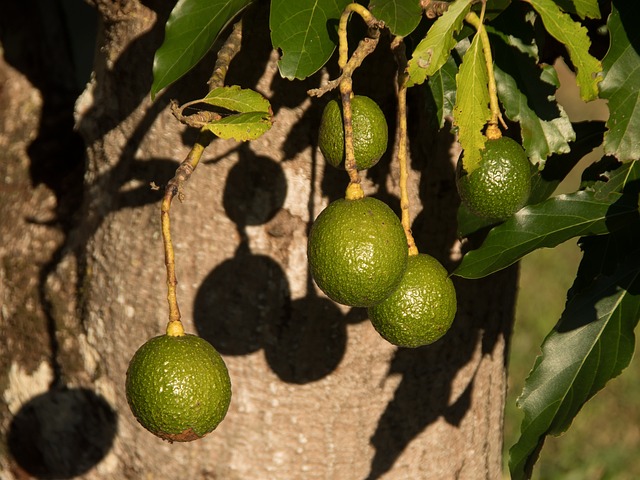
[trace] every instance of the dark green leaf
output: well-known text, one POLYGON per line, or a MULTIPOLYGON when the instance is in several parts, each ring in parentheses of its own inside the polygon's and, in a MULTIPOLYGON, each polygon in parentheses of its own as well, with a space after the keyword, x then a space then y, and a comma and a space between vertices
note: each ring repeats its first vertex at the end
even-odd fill
POLYGON ((601 16, 598 4, 598 0, 554 0, 565 12, 577 15, 583 19, 588 18, 597 19, 601 18, 601 16))
POLYGON ((431 107, 435 107, 435 114, 439 128, 444 127, 446 117, 452 117, 456 96, 456 76, 458 72, 458 67, 453 57, 454 56, 450 56, 442 67, 430 77, 425 84, 430 93, 431 107))
MULTIPOLYGON (((508 118, 520 123, 523 145, 532 162, 543 166, 548 156, 554 153, 567 153, 569 149, 569 142, 576 138, 569 119, 563 108, 555 100, 555 91, 560 86, 553 66, 538 66, 537 59, 519 48, 522 43, 516 37, 493 30, 491 37, 495 63, 495 74, 499 97, 508 118)), ((527 28, 527 24, 522 24, 523 29, 527 28)))
MULTIPOLYGON (((510 450, 510 469, 513 480, 530 478, 532 468, 546 435, 551 434, 557 435, 565 431, 584 404, 611 379, 619 375, 629 364, 635 348, 634 330, 640 317, 640 254, 636 249, 611 275, 601 275, 569 299, 559 323, 543 342, 541 356, 537 359, 518 402, 525 415, 521 425, 521 435, 517 442, 510 450)), ((602 256, 602 252, 592 251, 584 254, 596 256, 596 263, 602 256)))
POLYGON ((422 17, 422 10, 418 1, 414 0, 372 0, 369 5, 369 9, 374 16, 385 23, 393 35, 402 36, 407 36, 416 28, 422 17))
POLYGON ((172 11, 166 26, 164 42, 157 51, 154 58, 153 71, 154 80, 151 89, 152 100, 161 89, 168 86, 180 78, 195 66, 212 46, 217 37, 227 24, 253 0, 179 0, 172 11))
POLYGON ((584 156, 591 152, 592 150, 602 144, 603 135, 605 130, 604 126, 604 122, 596 121, 586 121, 573 124, 573 128, 576 133, 576 137, 575 141, 569 142, 570 151, 563 154, 553 154, 548 158, 544 168, 539 175, 532 177, 532 186, 530 198, 528 202, 530 204, 540 203, 550 197, 559 185, 584 156))
MULTIPOLYGON (((489 22, 502 13, 506 9, 511 5, 512 1, 510 0, 492 0, 487 2, 485 8, 485 22, 489 22)), ((474 5, 474 9, 479 15, 481 11, 482 7, 481 1, 474 5)))
POLYGON ((467 237, 471 234, 489 226, 495 225, 495 221, 482 218, 469 211, 463 203, 460 203, 457 213, 457 223, 458 235, 460 238, 467 237))
POLYGON ((554 247, 573 237, 588 235, 599 235, 622 228, 626 223, 638 221, 638 199, 615 192, 604 196, 595 191, 580 191, 570 194, 557 196, 538 204, 525 207, 505 222, 491 230, 481 247, 466 254, 454 274, 466 278, 480 278, 507 267, 538 248, 554 247))
POLYGON ((640 55, 637 50, 640 39, 640 30, 632 24, 625 28, 625 23, 622 19, 640 18, 639 2, 617 2, 614 6, 608 22, 611 39, 610 48, 603 61, 604 73, 604 79, 600 86, 601 96, 609 101, 610 116, 607 122, 608 131, 605 135, 604 148, 606 154, 613 155, 622 161, 640 159, 640 141, 638 141, 638 132, 640 132, 640 88, 640 55))
POLYGON ((449 5, 448 10, 433 23, 426 36, 416 47, 408 64, 407 70, 409 77, 408 86, 421 84, 443 66, 457 42, 455 35, 462 27, 464 17, 470 10, 473 0, 456 0, 449 5))
POLYGON ((338 42, 337 31, 340 15, 350 0, 271 0, 270 20, 271 38, 273 46, 281 50, 281 57, 278 64, 281 76, 290 79, 303 79, 319 70, 331 56, 338 42))

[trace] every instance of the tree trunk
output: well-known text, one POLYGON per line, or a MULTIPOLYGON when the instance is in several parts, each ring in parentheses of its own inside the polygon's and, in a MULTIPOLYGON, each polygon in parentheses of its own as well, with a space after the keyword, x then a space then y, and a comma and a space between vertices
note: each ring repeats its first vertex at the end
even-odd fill
MULTIPOLYGON (((193 479, 497 479, 502 471, 502 420, 506 383, 506 349, 513 313, 517 272, 512 268, 483 281, 456 281, 459 311, 451 331, 436 344, 418 349, 396 349, 381 339, 366 319, 366 310, 339 307, 322 296, 307 276, 306 233, 313 218, 346 188, 346 174, 326 168, 314 143, 324 98, 312 101, 305 92, 319 84, 323 73, 301 83, 279 78, 276 53, 270 50, 264 7, 245 26, 244 49, 232 64, 226 83, 257 89, 271 100, 275 115, 274 127, 257 141, 245 144, 216 139, 186 186, 184 202, 174 202, 171 210, 180 306, 186 330, 206 337, 223 355, 233 381, 233 399, 226 420, 204 440, 184 444, 164 442, 148 433, 132 418, 123 391, 128 360, 143 342, 164 332, 168 316, 159 208, 161 195, 150 184, 165 185, 194 142, 194 132, 180 125, 167 109, 170 98, 185 102, 203 96, 213 56, 153 102, 149 98, 153 54, 160 43, 170 6, 167 2, 95 1, 101 20, 94 75, 75 105, 75 122, 86 146, 83 203, 78 202, 73 228, 55 231, 65 239, 47 249, 36 247, 37 229, 24 221, 38 191, 12 209, 6 206, 14 192, 2 186, 2 221, 2 329, 7 331, 8 347, 2 354, 3 423, 9 455, 1 461, 2 478, 21 478, 25 471, 46 478, 78 475, 92 479, 184 478, 193 479), (33 294, 44 314, 27 315, 20 307, 16 271, 35 279, 19 289, 33 294), (47 255, 36 269, 28 261, 36 251, 47 255), (33 334, 51 356, 34 353, 33 334), (56 332, 49 346, 47 332, 56 332)), ((418 91, 412 95, 412 165, 411 174, 413 229, 419 248, 453 269, 464 247, 456 240, 454 165, 458 150, 450 133, 431 134, 418 91)), ((377 99, 393 118, 392 59, 383 43, 354 80, 355 90, 377 99)), ((388 157, 366 175, 365 191, 398 207, 397 174, 388 157)))

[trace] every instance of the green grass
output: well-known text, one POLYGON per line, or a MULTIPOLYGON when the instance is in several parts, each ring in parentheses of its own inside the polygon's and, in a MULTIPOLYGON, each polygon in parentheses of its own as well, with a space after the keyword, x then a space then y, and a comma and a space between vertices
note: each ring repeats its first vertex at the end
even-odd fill
MULTIPOLYGON (((598 479, 627 480, 640 478, 640 360, 636 354, 631 364, 619 377, 609 382, 606 387, 588 402, 575 419, 568 431, 559 437, 548 437, 533 473, 533 480, 594 480, 598 479)), ((509 363, 509 387, 505 417, 505 478, 509 478, 508 471, 508 450, 518 437, 522 413, 515 405, 516 399, 532 366, 544 337, 557 321, 563 309, 567 291, 573 280, 581 255, 575 239, 553 249, 539 250, 524 258, 521 263, 520 293, 518 299, 515 324, 509 363)))

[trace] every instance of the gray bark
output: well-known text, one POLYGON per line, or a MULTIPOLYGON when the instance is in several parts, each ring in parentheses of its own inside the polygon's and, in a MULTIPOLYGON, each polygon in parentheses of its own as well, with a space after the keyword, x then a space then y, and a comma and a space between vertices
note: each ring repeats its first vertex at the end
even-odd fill
MULTIPOLYGON (((175 120, 167 107, 171 97, 183 102, 203 96, 213 57, 153 102, 149 98, 152 57, 159 45, 169 6, 156 2, 95 2, 102 19, 93 77, 75 105, 75 123, 86 145, 83 203, 77 202, 71 228, 49 228, 27 221, 32 217, 46 220, 64 193, 46 186, 30 187, 27 148, 38 123, 32 113, 25 113, 18 124, 5 113, 1 142, 15 161, 2 162, 0 274, 1 325, 8 342, 0 354, 3 442, 0 476, 11 480, 30 472, 41 477, 239 479, 498 479, 502 469, 502 420, 506 382, 506 348, 513 312, 517 271, 511 268, 484 281, 456 281, 459 313, 449 334, 434 345, 414 350, 393 348, 376 334, 362 310, 350 310, 328 301, 307 277, 306 232, 315 215, 342 192, 347 182, 346 174, 326 169, 314 143, 323 100, 308 99, 306 90, 318 85, 322 73, 305 82, 291 83, 278 77, 276 53, 268 50, 268 32, 258 23, 246 27, 245 41, 250 44, 232 64, 227 83, 256 89, 271 99, 275 114, 274 127, 259 140, 247 144, 215 139, 186 187, 184 203, 174 202, 171 212, 181 313, 188 332, 201 334, 223 354, 233 382, 233 397, 229 413, 218 429, 202 440, 185 444, 163 442, 145 431, 130 414, 123 390, 128 360, 146 339, 163 333, 167 320, 165 273, 159 218, 160 192, 150 189, 150 183, 165 184, 194 141, 194 134, 175 120)), ((413 102, 411 169, 413 228, 419 249, 436 257, 451 271, 465 247, 456 239, 454 165, 458 150, 450 133, 431 134, 416 94, 413 102)), ((0 91, 5 112, 23 108, 43 112, 39 92, 5 62, 0 69, 5 84, 16 91, 0 91)), ((371 82, 372 72, 393 71, 391 58, 381 52, 368 61, 370 70, 355 78, 355 88, 379 100, 392 114, 393 85, 371 82)), ((397 205, 397 173, 387 160, 370 172, 364 183, 366 192, 397 205)))

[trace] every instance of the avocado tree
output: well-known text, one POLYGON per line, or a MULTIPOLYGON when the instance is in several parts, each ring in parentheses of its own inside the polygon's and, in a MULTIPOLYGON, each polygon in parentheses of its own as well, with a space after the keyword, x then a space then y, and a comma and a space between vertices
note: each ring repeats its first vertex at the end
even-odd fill
MULTIPOLYGON (((635 347, 634 330, 640 317, 640 250, 638 100, 639 39, 631 24, 638 9, 632 2, 549 0, 377 0, 355 3, 345 0, 181 0, 177 2, 93 1, 102 22, 92 79, 76 103, 75 121, 87 147, 83 203, 54 265, 40 277, 56 332, 51 391, 93 391, 92 404, 107 404, 100 421, 88 414, 87 430, 109 423, 85 467, 63 470, 93 478, 294 478, 501 478, 503 468, 502 421, 506 389, 506 358, 511 334, 519 259, 539 248, 552 248, 569 240, 579 242, 583 257, 567 298, 564 312, 537 352, 531 352, 531 370, 517 405, 525 412, 518 440, 508 449, 510 478, 529 478, 547 436, 565 432, 584 404, 629 364, 635 347), (418 348, 398 348, 379 335, 363 309, 337 304, 324 295, 308 272, 307 237, 315 218, 331 202, 355 194, 385 201, 401 219, 410 254, 421 250, 443 265, 454 285, 458 312, 444 337, 418 348), (143 342, 164 332, 195 333, 211 343, 224 359, 232 384, 231 404, 223 423, 201 440, 167 443, 144 430, 130 414, 124 389, 128 362, 143 342), (358 170, 354 156, 351 100, 355 94, 375 99, 389 121, 389 147, 375 166, 358 170), (554 96, 560 82, 552 65, 560 56, 572 67, 583 100, 607 99, 610 111, 608 121, 572 123, 554 96), (489 212, 505 197, 509 206, 486 216, 465 199, 475 194, 472 176, 497 156, 523 158, 528 158, 529 174, 493 173, 479 200, 491 197, 489 212), (317 145, 323 107, 336 99, 343 110, 344 169, 327 164, 317 145), (585 169, 578 191, 554 196, 556 188, 585 154, 601 145, 605 156, 585 169), (63 291, 70 305, 54 301, 63 291)), ((50 474, 59 459, 45 443, 36 446, 50 474)))

